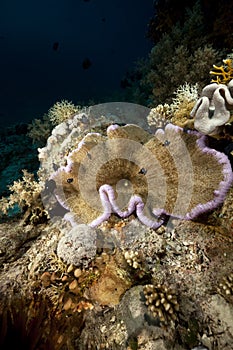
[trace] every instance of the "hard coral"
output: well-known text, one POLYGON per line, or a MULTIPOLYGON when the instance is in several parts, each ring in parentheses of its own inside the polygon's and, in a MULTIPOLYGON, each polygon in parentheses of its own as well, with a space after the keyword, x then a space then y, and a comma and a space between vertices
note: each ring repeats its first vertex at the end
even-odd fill
POLYGON ((172 100, 172 104, 168 107, 170 107, 170 112, 172 116, 171 118, 171 122, 176 125, 183 127, 187 127, 192 128, 193 122, 190 118, 190 113, 198 97, 198 85, 197 83, 193 85, 186 82, 184 85, 180 85, 176 91, 174 93, 175 97, 172 100))
POLYGON ((166 286, 165 284, 160 284, 156 285, 150 284, 144 286, 143 292, 146 299, 146 305, 148 305, 148 308, 154 317, 158 317, 160 321, 165 324, 168 324, 171 320, 175 321, 177 318, 177 313, 179 310, 179 306, 176 295, 175 290, 166 286))
POLYGON ((231 273, 228 275, 223 277, 222 280, 218 285, 218 292, 225 297, 226 296, 233 296, 233 273, 231 273))
POLYGON ((67 263, 72 264, 77 266, 82 265, 87 265, 92 260, 96 253, 96 234, 95 230, 86 225, 78 225, 69 232, 63 236, 59 242, 57 249, 58 256, 63 259, 67 263))
POLYGON ((233 110, 233 78, 227 85, 223 84, 212 83, 208 85, 203 88, 201 96, 196 103, 193 108, 190 114, 191 117, 195 118, 194 123, 194 127, 200 132, 207 135, 212 135, 217 134, 221 131, 221 127, 225 124, 230 121, 231 115, 231 110, 233 110))
POLYGON ((166 124, 167 124, 170 122, 171 114, 170 106, 167 104, 161 105, 163 104, 160 104, 156 107, 151 109, 151 110, 148 116, 147 115, 147 120, 151 130, 154 131, 159 128, 164 128, 166 124))
POLYGON ((186 219, 192 219, 202 213, 213 209, 223 202, 226 193, 232 183, 232 171, 229 161, 225 155, 207 147, 205 137, 193 131, 185 132, 180 128, 171 124, 166 125, 164 130, 158 129, 154 135, 148 133, 136 125, 130 124, 125 126, 109 125, 106 136, 99 133, 89 133, 79 143, 77 148, 70 153, 67 159, 67 165, 59 168, 50 178, 57 183, 54 193, 62 206, 69 210, 68 220, 75 225, 79 222, 84 222, 93 227, 97 226, 114 214, 124 218, 135 212, 139 220, 146 225, 153 228, 158 228, 164 221, 166 216, 171 216, 186 219))
POLYGON ((12 192, 8 198, 2 198, 0 201, 0 215, 2 211, 3 215, 7 215, 10 209, 15 207, 17 205, 24 214, 24 221, 30 222, 35 224, 42 221, 46 220, 48 218, 47 213, 45 209, 41 200, 41 194, 42 186, 35 180, 34 175, 30 173, 26 170, 23 170, 23 176, 22 180, 14 181, 13 185, 9 186, 10 191, 12 192))
POLYGON ((42 119, 34 119, 30 125, 29 124, 29 129, 28 136, 33 139, 33 143, 35 143, 38 145, 43 145, 45 144, 47 139, 50 135, 52 127, 52 124, 48 116, 45 114, 42 119))
POLYGON ((62 100, 61 102, 57 102, 49 109, 48 114, 49 119, 53 125, 57 125, 67 120, 77 113, 81 110, 81 107, 75 105, 67 100, 62 100))
POLYGON ((212 83, 213 82, 220 84, 228 84, 233 78, 233 64, 232 59, 228 58, 228 59, 223 60, 224 66, 219 66, 213 65, 214 70, 210 71, 210 74, 215 76, 216 77, 212 79, 212 83))

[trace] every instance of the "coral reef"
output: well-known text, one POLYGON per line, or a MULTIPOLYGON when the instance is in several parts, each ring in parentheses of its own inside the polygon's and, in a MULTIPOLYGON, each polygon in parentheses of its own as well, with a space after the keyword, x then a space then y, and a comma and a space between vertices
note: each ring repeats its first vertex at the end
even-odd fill
POLYGON ((195 132, 190 131, 185 133, 181 128, 168 124, 164 130, 158 129, 154 136, 135 125, 128 125, 121 127, 117 125, 108 126, 106 136, 99 133, 89 133, 78 143, 78 148, 72 151, 67 158, 67 165, 60 167, 50 178, 57 183, 54 193, 60 204, 71 212, 66 216, 73 226, 79 222, 84 222, 93 227, 100 225, 103 221, 108 220, 112 212, 124 218, 130 215, 135 211, 139 220, 150 227, 157 228, 163 223, 167 215, 185 219, 192 219, 202 213, 213 209, 223 202, 227 191, 232 183, 232 172, 230 164, 225 155, 207 147, 205 137, 195 132), (215 175, 214 180, 211 174, 214 168, 215 175))
POLYGON ((209 71, 213 64, 221 60, 222 55, 215 50, 208 44, 196 48, 192 51, 182 44, 182 39, 179 40, 175 38, 165 35, 158 44, 153 47, 148 58, 144 61, 145 68, 140 66, 139 70, 143 71, 142 78, 134 81, 128 89, 128 98, 130 98, 130 90, 132 90, 132 94, 131 98, 134 103, 141 103, 152 108, 157 106, 159 104, 172 103, 173 93, 185 82, 193 85, 197 84, 201 87, 209 83, 209 71), (135 95, 135 91, 137 91, 136 97, 135 95))
POLYGON ((78 268, 73 265, 66 266, 63 262, 58 260, 60 264, 63 264, 63 266, 52 272, 47 271, 43 272, 40 278, 42 287, 53 305, 57 308, 58 313, 64 312, 68 315, 76 313, 80 313, 86 310, 92 310, 94 307, 93 303, 91 302, 83 296, 84 292, 99 276, 99 271, 90 267, 87 269, 82 269, 78 268), (56 289, 57 293, 53 293, 56 289))
MULTIPOLYGON (((218 59, 218 54, 211 46, 207 45, 198 48, 192 53, 182 44, 175 48, 169 47, 166 49, 170 53, 171 57, 164 57, 166 50, 160 53, 160 51, 164 50, 164 40, 166 44, 166 37, 161 42, 161 48, 158 43, 152 50, 150 56, 150 61, 148 74, 143 77, 142 84, 143 88, 149 85, 153 87, 151 90, 152 93, 149 98, 150 102, 150 106, 155 106, 160 103, 172 103, 173 92, 177 90, 179 86, 186 82, 192 84, 198 83, 200 87, 208 83, 209 77, 208 73, 210 68, 218 59)), ((174 43, 170 43, 170 39, 169 37, 167 45, 174 45, 174 43)))
POLYGON ((174 94, 175 95, 172 99, 172 104, 161 104, 154 108, 152 108, 147 118, 148 123, 152 132, 159 128, 164 128, 169 122, 184 128, 194 129, 194 120, 190 117, 190 113, 194 106, 198 98, 198 84, 190 84, 186 82, 185 84, 178 87, 174 94))
POLYGON ((158 42, 164 33, 170 33, 175 25, 178 23, 182 24, 186 21, 192 7, 198 7, 203 11, 195 13, 199 18, 200 29, 194 28, 194 37, 196 33, 195 30, 201 31, 201 37, 207 37, 208 41, 213 43, 215 47, 220 49, 231 48, 233 44, 231 32, 230 28, 233 26, 231 14, 233 9, 232 3, 226 0, 221 1, 221 3, 217 0, 188 0, 184 2, 180 2, 174 3, 173 0, 168 0, 165 2, 162 0, 153 1, 154 10, 154 14, 149 23, 148 28, 148 36, 154 43, 158 42))
MULTIPOLYGON (((199 349, 231 350, 233 341, 232 316, 232 254, 233 248, 232 229, 233 187, 227 190, 231 183, 232 171, 226 156, 212 148, 213 138, 201 135, 197 131, 185 130, 170 124, 173 114, 168 115, 163 106, 151 112, 146 108, 115 104, 108 113, 103 105, 88 111, 78 114, 55 127, 45 147, 39 150, 41 165, 38 182, 28 171, 24 171, 22 180, 13 184, 12 205, 20 198, 20 204, 25 217, 17 216, 0 224, 0 315, 1 321, 0 340, 2 349, 11 347, 12 334, 20 338, 18 343, 24 347, 54 349, 135 349, 142 350, 155 349, 172 350, 199 349), (64 199, 63 206, 67 206, 77 195, 73 190, 80 177, 84 182, 80 189, 87 194, 84 198, 93 210, 93 194, 98 205, 97 217, 104 212, 98 191, 109 179, 107 191, 103 193, 109 217, 96 228, 81 224, 77 225, 77 220, 84 221, 85 214, 73 216, 64 209, 58 208, 57 197, 64 199), (155 221, 161 219, 163 225, 156 229, 144 225, 134 210, 128 217, 119 217, 118 213, 127 212, 129 202, 135 191, 145 202, 145 214, 155 221), (149 206, 164 196, 163 207, 168 212, 152 213, 149 206), (86 177, 82 173, 76 178, 72 172, 77 167, 76 158, 81 161, 82 170, 89 171, 86 177), (189 213, 194 220, 180 220, 174 216, 168 217, 166 213, 173 214, 182 209, 182 218, 189 213), (64 170, 64 183, 53 181, 51 174, 62 174, 64 170), (152 120, 151 127, 145 121, 152 120), (52 214, 48 221, 47 211, 52 214), (128 125, 134 122, 141 126, 128 125), (42 202, 38 194, 41 190, 42 202)), ((80 212, 85 212, 87 207, 80 202, 80 208, 80 212)), ((191 87, 184 84, 180 95, 191 87)), ((9 199, 5 198, 2 202, 7 209, 9 199)), ((177 104, 181 108, 178 101, 174 101, 174 112, 177 104)), ((214 138, 215 146, 220 140, 214 138)))
POLYGON ((135 123, 140 126, 146 128, 147 126, 146 118, 150 111, 150 109, 146 107, 130 103, 122 102, 112 102, 110 103, 105 103, 89 107, 85 112, 77 113, 74 117, 63 122, 54 128, 50 137, 48 138, 46 146, 38 149, 39 154, 38 155, 41 165, 39 172, 39 177, 45 182, 54 170, 65 163, 66 156, 80 141, 84 135, 92 130, 98 131, 112 123, 117 123, 121 124, 130 123, 135 123))
POLYGON ((60 102, 56 102, 49 110, 41 119, 34 119, 28 128, 29 130, 28 135, 33 141, 35 143, 40 147, 44 146, 51 133, 52 129, 57 125, 62 123, 73 117, 76 114, 81 113, 82 108, 81 106, 77 106, 67 100, 61 100, 60 102))
POLYGON ((100 257, 97 257, 93 263, 98 268, 99 274, 99 278, 91 285, 87 294, 91 300, 95 300, 99 305, 112 307, 119 304, 120 301, 125 292, 132 286, 132 279, 128 271, 123 257, 121 251, 116 250, 115 254, 110 255, 110 254, 103 253, 100 257))
MULTIPOLYGON (((87 268, 73 266, 69 266, 53 255, 62 234, 63 224, 56 225, 59 229, 49 223, 37 227, 37 238, 27 235, 26 230, 32 234, 36 229, 33 225, 21 227, 16 236, 24 240, 20 247, 16 246, 16 252, 22 251, 18 256, 14 251, 16 235, 11 226, 0 225, 1 249, 0 259, 2 264, 3 251, 7 246, 7 252, 12 250, 10 256, 5 253, 4 269, 0 270, 1 283, 0 290, 9 298, 18 290, 24 298, 24 291, 32 289, 33 294, 46 295, 49 299, 49 308, 57 311, 53 318, 56 327, 65 342, 64 346, 73 349, 113 348, 119 350, 135 345, 144 350, 148 348, 170 350, 191 349, 200 346, 218 350, 222 349, 231 350, 231 346, 225 344, 232 344, 233 337, 232 328, 232 304, 221 299, 220 308, 218 295, 213 295, 213 288, 220 275, 228 276, 232 270, 232 232, 229 228, 231 216, 222 215, 222 209, 220 208, 201 223, 193 221, 180 221, 171 232, 166 232, 165 226, 156 231, 145 226, 135 218, 122 227, 121 235, 114 225, 105 225, 102 234, 106 237, 115 232, 123 248, 137 256, 149 269, 143 280, 136 278, 135 269, 122 260, 117 262, 116 249, 97 255, 87 268), (176 327, 172 327, 170 322, 166 326, 151 314, 142 298, 144 286, 162 284, 165 280, 169 289, 176 283, 176 295, 179 295, 179 318, 175 321, 176 327), (64 333, 63 326, 70 331, 64 333), (143 255, 134 253, 143 251, 143 255)), ((45 338, 50 331, 49 323, 41 324, 45 338)), ((228 204, 225 209, 230 208, 232 201, 227 193, 228 204)), ((51 338, 54 348, 55 343, 51 338)))
POLYGON ((203 22, 204 18, 202 9, 199 2, 196 2, 194 6, 186 12, 186 17, 183 23, 179 22, 173 24, 170 31, 165 31, 156 42, 150 53, 148 58, 144 60, 144 64, 141 63, 138 67, 135 67, 135 79, 129 82, 129 87, 125 87, 128 93, 127 97, 130 98, 130 91, 132 91, 132 101, 136 103, 140 103, 153 108, 159 104, 172 103, 173 92, 186 82, 194 85, 197 83, 201 88, 209 83, 209 71, 213 64, 221 61, 225 54, 224 50, 218 51, 212 45, 207 36, 203 35, 203 22))
MULTIPOLYGON (((22 183, 22 188, 25 180, 22 176, 22 169, 26 169, 27 173, 33 173, 35 176, 39 167, 37 148, 44 146, 52 131, 54 124, 66 120, 82 108, 74 106, 70 101, 62 100, 61 102, 57 102, 41 119, 34 119, 30 125, 18 124, 1 131, 0 136, 0 148, 2 157, 2 161, 0 167, 1 178, 0 189, 0 196, 6 196, 1 199, 1 205, 2 211, 10 213, 7 209, 19 201, 19 205, 21 208, 23 203, 20 198, 17 200, 15 195, 15 202, 11 194, 10 200, 6 197, 10 195, 10 191, 15 191, 16 195, 19 194, 18 190, 13 186, 13 182, 22 183)), ((33 179, 31 189, 29 192, 32 194, 32 189, 34 185, 37 193, 39 184, 33 179)), ((41 181, 40 186, 44 186, 43 180, 41 181)))

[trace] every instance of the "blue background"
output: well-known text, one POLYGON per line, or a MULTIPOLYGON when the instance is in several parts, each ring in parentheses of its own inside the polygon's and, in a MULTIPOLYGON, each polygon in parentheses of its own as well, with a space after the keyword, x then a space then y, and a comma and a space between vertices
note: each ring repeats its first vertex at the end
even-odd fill
POLYGON ((0 127, 17 122, 27 122, 42 116, 54 103, 66 98, 76 104, 85 103, 93 99, 96 103, 108 101, 121 90, 120 82, 127 70, 131 69, 138 58, 147 56, 152 46, 151 42, 146 37, 147 25, 153 14, 153 0, 92 0, 88 1, 78 0, 49 0, 31 1, 2 0, 0 7, 0 77, 1 81, 0 98, 0 127), (85 58, 89 58, 92 63, 89 69, 83 69, 82 63, 85 58), (52 48, 55 42, 59 43, 57 51, 52 48))

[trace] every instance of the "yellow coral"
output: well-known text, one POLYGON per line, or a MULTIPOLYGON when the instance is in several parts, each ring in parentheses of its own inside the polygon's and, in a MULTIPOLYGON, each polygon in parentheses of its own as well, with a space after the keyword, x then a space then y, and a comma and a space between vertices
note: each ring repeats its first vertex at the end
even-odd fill
POLYGON ((22 170, 23 174, 22 179, 14 182, 9 188, 11 192, 12 192, 8 198, 4 198, 4 197, 0 199, 0 214, 7 215, 9 210, 16 205, 20 208, 23 213, 24 211, 24 221, 28 221, 36 223, 41 219, 47 217, 47 213, 43 206, 40 196, 41 197, 42 185, 34 179, 34 174, 29 173, 26 169, 22 170))
POLYGON ((159 128, 163 127, 170 122, 170 106, 167 104, 161 105, 163 104, 160 104, 156 107, 151 109, 151 110, 148 116, 147 117, 148 124, 152 127, 159 128))
POLYGON ((61 102, 57 102, 50 108, 48 112, 48 116, 50 120, 53 125, 57 125, 65 121, 70 118, 76 113, 77 113, 81 111, 81 107, 79 106, 77 106, 67 100, 62 100, 61 102))
POLYGON ((210 71, 210 74, 215 76, 216 77, 212 79, 211 82, 215 82, 219 84, 228 84, 233 78, 233 64, 232 59, 228 58, 228 59, 223 60, 224 65, 223 66, 219 66, 213 65, 214 70, 210 71))
POLYGON ((29 123, 28 130, 29 128, 28 136, 33 139, 33 143, 41 144, 43 145, 45 144, 47 139, 50 135, 52 127, 49 117, 45 114, 42 119, 34 119, 30 125, 29 123))
POLYGON ((198 91, 199 87, 197 83, 195 84, 191 84, 186 82, 184 85, 180 85, 174 93, 175 97, 172 99, 172 103, 170 106, 171 116, 172 114, 171 121, 172 123, 181 127, 184 127, 193 129, 193 125, 194 123, 190 116, 190 113, 195 103, 198 98, 198 91))

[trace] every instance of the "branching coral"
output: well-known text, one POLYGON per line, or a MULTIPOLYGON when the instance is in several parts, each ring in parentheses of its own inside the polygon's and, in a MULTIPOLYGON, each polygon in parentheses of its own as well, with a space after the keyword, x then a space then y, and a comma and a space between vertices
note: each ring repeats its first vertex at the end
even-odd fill
MULTIPOLYGON (((219 22, 219 18, 224 19, 222 11, 224 7, 226 11, 226 15, 232 17, 227 12, 226 7, 221 3, 217 4, 218 14, 212 10, 215 5, 211 4, 207 1, 208 5, 206 7, 206 1, 193 1, 194 7, 187 9, 182 2, 182 9, 183 23, 180 17, 176 23, 165 25, 168 18, 176 13, 178 4, 174 5, 176 10, 170 13, 173 6, 172 1, 167 1, 162 3, 166 10, 156 14, 153 23, 156 23, 159 17, 162 16, 162 25, 167 28, 160 33, 161 26, 156 28, 154 35, 158 36, 154 46, 151 51, 147 59, 139 66, 135 68, 134 79, 130 80, 127 89, 132 91, 131 98, 136 103, 141 103, 153 108, 159 104, 172 103, 172 94, 179 86, 185 82, 192 84, 198 83, 201 88, 209 83, 209 72, 214 63, 220 63, 227 50, 233 46, 223 46, 226 36, 219 33, 227 26, 227 20, 223 23, 219 22), (213 27, 218 21, 219 26, 218 30, 213 27), (217 21, 215 24, 212 16, 216 16, 217 21), (213 26, 210 25, 211 20, 213 26), (221 46, 222 50, 218 50, 221 46), (167 10, 167 17, 165 14, 167 10)), ((229 33, 227 41, 233 36, 230 33, 230 28, 229 24, 227 30, 229 33)), ((212 74, 220 74, 219 67, 215 66, 217 72, 212 74)), ((156 0, 155 8, 159 4, 156 0)))
POLYGON ((183 103, 187 101, 192 102, 196 100, 198 96, 198 85, 197 83, 193 85, 186 82, 185 84, 179 86, 175 92, 174 93, 175 97, 173 99, 172 106, 172 110, 175 111, 179 109, 182 104, 183 103))
POLYGON ((164 128, 166 124, 167 124, 170 122, 171 114, 171 110, 169 105, 168 104, 164 104, 164 105, 161 104, 156 107, 151 109, 151 110, 147 118, 148 123, 151 129, 151 130, 155 131, 158 128, 164 128))
POLYGON ((108 127, 106 136, 99 133, 90 133, 85 136, 76 149, 71 152, 67 159, 67 165, 61 167, 51 176, 51 180, 55 181, 56 187, 54 192, 61 205, 71 212, 67 216, 73 225, 79 222, 89 223, 92 227, 97 226, 114 214, 124 218, 135 213, 141 222, 153 228, 158 228, 164 221, 166 216, 172 216, 185 219, 191 219, 206 211, 216 208, 224 199, 226 193, 232 182, 232 172, 230 164, 226 156, 206 146, 206 138, 195 132, 189 131, 185 133, 182 129, 171 124, 166 125, 164 130, 158 129, 154 136, 148 133, 139 127, 131 124, 121 127, 117 125, 112 125, 108 127))
POLYGON ((224 66, 219 66, 213 65, 214 70, 210 71, 210 74, 215 76, 216 77, 212 79, 212 83, 213 82, 220 84, 228 84, 233 78, 233 64, 232 59, 228 58, 228 59, 223 60, 224 66))
POLYGON ((203 34, 203 13, 198 1, 193 9, 188 11, 186 19, 183 26, 178 23, 172 27, 170 33, 166 32, 160 39, 152 49, 150 54, 143 67, 139 67, 135 74, 135 82, 132 86, 132 93, 134 93, 135 89, 139 90, 144 100, 144 104, 149 106, 154 107, 162 103, 171 103, 173 93, 179 86, 185 82, 192 84, 198 83, 200 87, 209 83, 209 71, 211 66, 222 59, 221 53, 216 51, 209 43, 209 40, 203 34))
POLYGON ((52 129, 52 124, 48 116, 48 115, 45 114, 42 119, 34 119, 30 125, 29 124, 29 129, 28 136, 32 138, 33 142, 39 145, 44 145, 50 134, 52 129))
POLYGON ((176 91, 174 93, 175 96, 173 97, 172 102, 169 107, 170 109, 171 118, 171 122, 178 126, 185 127, 193 128, 193 120, 190 119, 190 113, 195 103, 198 98, 198 84, 190 84, 186 82, 184 85, 180 85, 176 91))
POLYGON ((70 118, 75 114, 81 111, 81 107, 79 106, 77 106, 67 100, 62 100, 61 102, 57 102, 49 109, 48 113, 48 117, 51 122, 53 125, 57 125, 65 121, 70 118))
POLYGON ((152 284, 145 286, 143 290, 146 300, 146 304, 149 310, 154 317, 158 317, 161 323, 168 324, 172 319, 173 321, 177 320, 177 313, 179 310, 179 306, 176 295, 175 291, 164 284, 159 284, 156 286, 152 284))
POLYGON ((47 214, 45 209, 41 200, 41 196, 42 186, 34 179, 34 175, 30 173, 29 174, 27 170, 23 170, 23 176, 22 180, 14 181, 13 185, 9 186, 10 191, 12 192, 8 198, 2 198, 0 201, 0 210, 3 214, 7 215, 10 209, 15 207, 15 205, 19 206, 19 207, 24 214, 24 219, 35 223, 46 218, 47 214))
POLYGON ((29 126, 29 131, 28 136, 32 138, 33 142, 39 144, 40 146, 45 144, 47 140, 51 133, 53 127, 63 122, 68 120, 70 118, 75 114, 81 111, 81 106, 75 106, 73 103, 66 100, 62 100, 61 102, 57 102, 49 109, 48 113, 44 115, 42 119, 34 119, 29 126))
POLYGON ((132 251, 127 250, 126 252, 125 250, 124 256, 128 264, 134 268, 134 269, 138 269, 140 267, 141 263, 140 259, 140 255, 138 251, 134 251, 130 250, 132 251))
MULTIPOLYGON (((153 86, 150 98, 153 102, 153 105, 163 102, 171 103, 173 91, 175 91, 185 82, 192 84, 198 83, 201 86, 205 85, 208 81, 209 78, 208 73, 209 69, 216 60, 218 60, 218 54, 213 48, 207 45, 198 48, 192 53, 183 45, 178 45, 173 50, 171 42, 168 48, 164 47, 164 42, 162 42, 160 49, 158 44, 152 49, 150 57, 150 68, 147 74, 143 77, 142 86, 146 88, 148 85, 153 86), (166 50, 170 50, 167 53, 166 50)), ((169 38, 168 43, 172 40, 169 38)))

